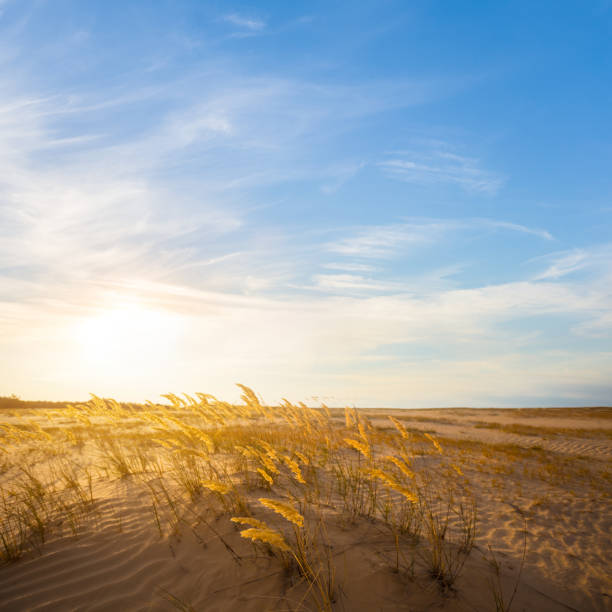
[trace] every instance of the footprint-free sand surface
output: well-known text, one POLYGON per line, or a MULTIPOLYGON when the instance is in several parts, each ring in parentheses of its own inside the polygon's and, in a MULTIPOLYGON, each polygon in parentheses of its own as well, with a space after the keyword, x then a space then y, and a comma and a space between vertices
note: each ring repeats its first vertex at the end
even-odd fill
MULTIPOLYGON (((243 526, 229 520, 239 512, 224 505, 225 493, 206 488, 181 497, 174 456, 178 454, 152 425, 148 430, 138 419, 123 423, 122 451, 126 456, 141 443, 153 456, 157 449, 168 453, 163 464, 145 463, 122 474, 114 469, 113 452, 93 431, 104 422, 74 422, 74 415, 22 408, 0 414, 4 428, 0 458, 4 539, 15 537, 17 502, 39 503, 40 522, 21 523, 20 551, 0 564, 0 611, 50 610, 149 610, 246 611, 327 609, 347 611, 442 610, 496 610, 495 593, 507 607, 515 590, 511 611, 612 611, 612 409, 500 410, 488 409, 358 410, 365 438, 347 428, 344 411, 332 410, 325 427, 338 430, 337 441, 367 439, 381 465, 398 430, 388 417, 395 416, 412 439, 410 464, 413 471, 454 469, 459 482, 455 499, 472 499, 476 509, 476 532, 469 554, 459 553, 449 539, 449 550, 464 565, 452 585, 431 575, 426 533, 396 533, 384 519, 398 499, 394 489, 380 489, 375 511, 351 510, 332 482, 333 462, 308 471, 317 451, 298 460, 298 447, 280 439, 276 446, 299 464, 308 484, 290 481, 291 475, 278 450, 279 472, 271 489, 258 479, 241 490, 247 505, 242 509, 280 531, 291 546, 300 528, 262 507, 259 498, 279 498, 302 511, 307 524, 317 525, 325 567, 316 571, 333 573, 333 590, 328 603, 316 593, 318 585, 286 562, 288 554, 241 536, 243 526), (80 484, 72 487, 61 469, 72 470, 80 484), (443 450, 439 453, 423 434, 431 435, 443 450), (30 440, 15 434, 17 429, 30 432, 30 440), (310 498, 307 492, 319 486, 319 496, 310 498), (49 488, 50 494, 35 490, 37 486, 49 488), (160 485, 168 474, 167 489, 160 485)), ((417 480, 413 479, 415 490, 444 495, 446 479, 417 480)), ((366 456, 351 448, 333 451, 359 469, 366 469, 366 456)), ((208 452, 216 457, 224 443, 220 432, 208 452)), ((252 432, 267 426, 260 419, 245 425, 252 432)), ((224 472, 237 482, 247 477, 231 468, 224 472)), ((112 439, 112 426, 107 426, 104 440, 112 439)), ((242 424, 224 424, 235 432, 242 424)))

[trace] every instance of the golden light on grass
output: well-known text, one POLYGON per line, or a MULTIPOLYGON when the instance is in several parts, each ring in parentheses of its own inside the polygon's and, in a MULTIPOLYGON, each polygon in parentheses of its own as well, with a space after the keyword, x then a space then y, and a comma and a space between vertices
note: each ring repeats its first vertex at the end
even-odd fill
MULTIPOLYGON (((510 478, 519 465, 530 478, 566 489, 571 474, 575 488, 588 477, 597 492, 609 484, 609 472, 569 461, 551 463, 542 451, 506 445, 475 445, 472 441, 438 437, 429 432, 436 425, 413 418, 409 431, 399 420, 374 411, 315 409, 286 401, 280 406, 266 406, 248 387, 240 385, 244 404, 230 404, 206 394, 164 394, 164 403, 126 404, 93 395, 89 402, 37 411, 7 412, 0 420, 0 559, 10 564, 44 549, 48 542, 68 533, 85 537, 103 524, 114 524, 118 534, 137 526, 146 532, 148 526, 175 551, 185 532, 192 533, 206 552, 217 541, 240 568, 246 558, 255 563, 263 551, 268 562, 281 564, 283 574, 296 577, 313 609, 332 611, 338 597, 348 597, 349 587, 337 588, 336 570, 344 551, 358 547, 366 557, 379 557, 401 581, 432 581, 442 594, 462 589, 461 576, 467 563, 473 584, 479 580, 483 571, 470 553, 478 537, 477 504, 492 505, 492 495, 498 495, 508 521, 507 503, 526 505, 520 494, 504 492, 502 477, 510 478), (131 507, 145 508, 149 518, 123 519, 131 507), (360 533, 374 528, 377 540, 360 542, 360 533)), ((494 609, 507 610, 521 575, 507 588, 508 573, 490 554, 493 582, 482 579, 494 609)), ((544 496, 529 505, 530 517, 548 502, 544 496)), ((359 600, 345 600, 345 609, 359 609, 359 600)), ((495 428, 477 428, 486 435, 495 428)))
POLYGON ((257 468, 257 471, 262 477, 269 485, 273 485, 274 481, 272 477, 262 468, 257 468))
POLYGON ((271 509, 282 516, 289 521, 299 527, 302 527, 304 523, 304 517, 289 503, 267 498, 259 498, 259 502, 263 505, 271 509))
POLYGON ((370 447, 368 443, 349 438, 345 438, 344 441, 351 447, 362 454, 362 455, 368 459, 372 458, 371 457, 370 447))
POLYGON ((240 532, 241 537, 265 543, 284 551, 290 551, 291 549, 279 532, 269 528, 250 528, 240 532))
POLYGON ((267 525, 262 521, 256 519, 252 517, 233 517, 229 520, 236 523, 248 525, 255 528, 262 529, 266 529, 267 525))

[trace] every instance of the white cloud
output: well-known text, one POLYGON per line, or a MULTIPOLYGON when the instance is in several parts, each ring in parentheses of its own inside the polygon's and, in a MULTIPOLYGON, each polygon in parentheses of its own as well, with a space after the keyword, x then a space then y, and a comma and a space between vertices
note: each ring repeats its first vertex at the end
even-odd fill
MULTIPOLYGON (((264 296, 202 289, 130 277, 81 285, 79 293, 56 286, 53 298, 19 299, 30 288, 22 283, 10 285, 20 301, 0 303, 1 351, 23 361, 21 371, 5 370, 3 384, 12 383, 11 391, 31 396, 37 383, 43 395, 63 396, 62 389, 79 389, 78 393, 102 392, 140 400, 171 389, 208 391, 231 397, 234 380, 253 384, 270 402, 287 393, 297 400, 316 393, 335 396, 340 404, 353 401, 393 405, 513 403, 515 397, 544 397, 553 392, 572 394, 559 388, 559 367, 568 372, 562 384, 580 386, 603 384, 612 357, 574 350, 558 354, 540 348, 540 337, 519 333, 507 324, 535 316, 568 317, 588 323, 612 311, 612 296, 596 282, 584 287, 545 281, 527 281, 467 289, 433 289, 426 292, 415 286, 413 292, 371 296, 373 289, 390 289, 360 275, 330 275, 315 279, 332 295, 264 296), (119 352, 110 360, 97 362, 96 371, 82 371, 89 358, 79 346, 72 331, 75 317, 88 317, 109 311, 125 302, 138 304, 149 314, 139 328, 140 336, 159 333, 156 329, 140 329, 148 322, 168 321, 169 339, 160 334, 160 356, 140 363, 137 374, 133 372, 133 351, 119 352), (46 372, 47 382, 31 382, 35 370, 46 372), (398 348, 392 360, 385 359, 385 346, 398 348), (427 355, 432 346, 440 349, 435 358, 427 355), (82 373, 75 384, 74 372, 82 373)), ((585 331, 568 329, 568 337, 585 331)))
POLYGON ((476 221, 480 221, 484 226, 495 228, 505 229, 533 235, 548 240, 554 240, 553 236, 546 230, 532 228, 519 224, 508 222, 482 219, 476 221))
MULTIPOLYGON (((191 194, 169 192, 156 181, 154 171, 163 161, 167 148, 141 148, 141 155, 130 156, 136 148, 133 140, 116 140, 109 145, 105 138, 90 134, 64 135, 56 119, 66 111, 86 121, 92 109, 87 107, 77 110, 72 102, 56 97, 10 96, 8 88, 0 99, 0 159, 3 169, 0 187, 0 261, 5 271, 13 276, 26 274, 31 280, 25 299, 36 299, 39 295, 60 294, 63 287, 72 286, 75 293, 86 279, 111 277, 120 272, 153 278, 179 270, 187 264, 222 256, 223 252, 197 253, 170 243, 195 232, 205 232, 209 240, 240 227, 242 221, 236 213, 223 207, 223 201, 201 202, 195 208, 191 202, 191 194), (171 196, 172 208, 166 205, 171 196)), ((218 117, 206 116, 193 126, 194 131, 227 132, 227 126, 218 117)), ((176 148, 188 146, 195 136, 175 128, 173 137, 176 148)), ((3 279, 0 296, 7 295, 7 279, 3 279)))
MULTIPOLYGON (((28 268, 28 280, 14 276, 1 277, 0 350, 23 365, 4 371, 2 385, 14 385, 8 392, 58 397, 91 391, 141 399, 169 389, 203 389, 230 396, 234 379, 254 384, 272 401, 278 389, 300 396, 318 391, 342 401, 377 396, 381 402, 399 405, 426 400, 446 403, 471 398, 466 380, 479 380, 478 397, 491 396, 504 376, 509 376, 518 388, 535 394, 535 366, 528 383, 520 383, 518 365, 507 365, 504 356, 518 339, 500 327, 506 322, 538 314, 574 315, 584 321, 583 332, 611 306, 604 292, 541 280, 457 291, 415 284, 407 295, 403 284, 358 259, 390 258, 405 249, 417 249, 446 240, 451 232, 512 231, 549 239, 548 231, 497 220, 424 220, 343 230, 339 239, 327 243, 326 252, 351 259, 322 265, 339 273, 310 275, 318 297, 262 297, 260 292, 286 286, 293 267, 262 269, 242 245, 224 244, 224 250, 191 249, 171 242, 198 228, 209 243, 215 235, 226 236, 241 227, 242 217, 224 210, 214 178, 206 180, 203 194, 212 200, 191 210, 178 195, 163 188, 153 179, 174 155, 197 145, 218 152, 218 140, 277 151, 321 119, 314 114, 299 128, 286 116, 286 131, 266 144, 267 127, 246 121, 250 104, 265 105, 280 91, 274 87, 242 90, 242 96, 220 111, 230 92, 194 105, 182 116, 177 110, 141 137, 103 147, 96 139, 72 164, 35 165, 35 153, 53 146, 53 153, 66 154, 77 143, 56 133, 50 118, 57 115, 58 100, 26 99, 5 105, 9 110, 1 115, 0 158, 5 161, 1 199, 2 235, 0 258, 5 268, 28 268), (126 300, 141 303, 152 325, 168 320, 172 335, 159 337, 169 348, 135 375, 130 364, 135 355, 130 349, 84 373, 75 392, 74 374, 89 358, 72 335, 74 320, 112 309, 126 300), (367 364, 389 362, 379 352, 384 346, 436 345, 477 350, 492 345, 491 361, 427 362, 395 360, 402 365, 363 373, 367 364), (220 281, 197 274, 218 269, 220 281), (439 389, 439 378, 444 376, 446 397, 439 389), (45 380, 33 380, 43 371, 45 380), (170 197, 175 209, 166 207, 170 197)), ((278 251, 264 256, 284 260, 283 244, 278 251)), ((140 329, 138 338, 147 337, 147 329, 140 329)), ((577 375, 576 383, 591 380, 577 375)))
POLYGON ((327 248, 330 252, 342 255, 364 258, 383 258, 391 256, 401 249, 411 245, 420 245, 433 242, 449 228, 445 222, 419 224, 394 224, 364 227, 356 230, 352 236, 334 241, 328 244, 327 248))
POLYGON ((605 276, 612 277, 612 243, 572 249, 568 251, 557 252, 531 260, 535 262, 547 262, 547 268, 536 275, 534 279, 559 279, 578 272, 587 273, 596 273, 605 276))
POLYGON ((543 272, 536 276, 536 279, 556 279, 576 271, 583 269, 588 265, 589 261, 588 253, 583 250, 576 249, 555 259, 543 272))
POLYGON ((572 332, 576 334, 591 338, 608 338, 612 337, 612 311, 607 312, 601 312, 590 319, 582 322, 579 324, 572 327, 572 332))
POLYGON ((325 291, 345 293, 347 291, 351 292, 355 291, 360 292, 397 292, 402 287, 399 284, 387 281, 379 281, 359 275, 351 274, 319 274, 313 276, 314 285, 313 289, 325 291))
POLYGON ((407 222, 354 228, 349 236, 337 239, 327 244, 327 251, 341 255, 362 258, 390 258, 410 248, 421 247, 439 242, 446 236, 452 233, 499 230, 504 230, 528 234, 552 241, 552 236, 547 230, 532 228, 519 224, 498 220, 476 218, 460 220, 456 219, 426 219, 407 222))
POLYGON ((346 183, 352 179, 362 169, 366 166, 366 162, 355 163, 335 164, 326 170, 330 177, 325 182, 321 188, 322 192, 328 195, 335 193, 346 183))
POLYGON ((329 263, 323 264, 323 267, 327 269, 344 271, 349 272, 371 272, 375 270, 375 267, 367 264, 361 264, 341 262, 333 262, 329 263))
MULTIPOLYGON (((232 193, 241 193, 250 186, 313 177, 343 181, 360 168, 361 164, 329 166, 324 162, 309 167, 298 162, 303 135, 317 133, 323 124, 333 126, 350 105, 352 117, 382 111, 390 106, 418 102, 400 95, 406 84, 387 84, 376 97, 364 86, 324 86, 276 78, 236 77, 210 77, 215 86, 202 89, 199 78, 137 89, 118 86, 113 92, 73 91, 70 96, 32 93, 17 79, 2 89, 0 108, 0 159, 3 169, 0 191, 0 259, 4 267, 37 280, 28 286, 29 298, 63 291, 63 285, 79 292, 79 284, 90 278, 111 279, 118 273, 156 279, 176 273, 187 282, 218 282, 210 277, 197 277, 196 270, 214 268, 206 262, 218 260, 218 265, 230 265, 223 257, 236 252, 235 245, 221 245, 215 238, 241 229, 244 223, 240 205, 234 207, 232 193), (157 179, 196 161, 203 168, 196 178, 183 182, 180 189, 157 179), (142 105, 165 108, 139 129, 124 134, 126 112, 131 119, 142 105), (197 248, 178 245, 180 238, 198 234, 206 237, 197 248), (64 129, 66 119, 82 127, 77 132, 64 129), (99 117, 106 117, 101 131, 99 117)), ((253 274, 236 267, 231 278, 218 281, 227 284, 249 276, 249 281, 238 285, 248 292, 274 286, 275 273, 253 274)))
POLYGON ((400 151, 390 159, 385 160, 378 163, 388 176, 411 183, 424 184, 448 183, 457 185, 468 191, 493 194, 497 192, 503 183, 503 179, 499 174, 483 169, 478 159, 458 155, 441 148, 425 147, 419 150, 409 151, 400 151))
POLYGON ((267 24, 263 20, 255 18, 246 17, 236 13, 232 13, 227 15, 223 16, 223 20, 231 24, 240 28, 243 28, 252 32, 257 32, 263 30, 267 24))

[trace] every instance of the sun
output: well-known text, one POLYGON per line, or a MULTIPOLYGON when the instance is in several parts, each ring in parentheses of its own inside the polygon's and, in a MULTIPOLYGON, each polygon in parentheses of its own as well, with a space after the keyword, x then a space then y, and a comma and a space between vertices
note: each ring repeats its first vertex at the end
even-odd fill
POLYGON ((155 365, 166 361, 176 343, 180 330, 180 321, 176 314, 157 309, 135 302, 129 302, 102 309, 79 320, 74 329, 74 334, 79 350, 80 360, 78 369, 96 370, 101 375, 116 376, 129 370, 151 371, 156 369, 155 365))

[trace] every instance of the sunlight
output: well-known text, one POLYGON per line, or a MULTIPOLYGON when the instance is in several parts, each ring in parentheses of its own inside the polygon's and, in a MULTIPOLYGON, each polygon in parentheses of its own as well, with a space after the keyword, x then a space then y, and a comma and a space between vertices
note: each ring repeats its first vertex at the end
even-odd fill
POLYGON ((105 375, 120 374, 123 368, 130 366, 150 371, 167 358, 173 351, 180 329, 180 319, 172 313, 153 309, 136 302, 132 302, 100 311, 96 314, 83 318, 75 325, 74 333, 79 349, 80 362, 76 368, 88 369, 93 367, 105 375), (161 356, 160 346, 165 347, 161 356))

